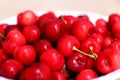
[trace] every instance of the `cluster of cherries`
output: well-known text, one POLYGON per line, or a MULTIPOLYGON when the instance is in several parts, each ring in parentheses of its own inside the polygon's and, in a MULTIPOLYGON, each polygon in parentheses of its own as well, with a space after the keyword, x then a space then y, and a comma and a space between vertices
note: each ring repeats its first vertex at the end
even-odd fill
POLYGON ((92 23, 87 15, 71 16, 73 15, 64 15, 56 16, 54 12, 47 12, 39 16, 34 13, 34 12, 30 10, 25 10, 27 11, 21 12, 17 15, 17 24, 15 24, 11 25, 6 23, 0 24, 0 76, 2 76, 10 79, 21 80, 89 80, 109 73, 119 68, 120 68, 120 15, 118 14, 112 14, 108 17, 108 21, 105 21, 105 20, 101 18, 97 19, 95 24, 92 23))

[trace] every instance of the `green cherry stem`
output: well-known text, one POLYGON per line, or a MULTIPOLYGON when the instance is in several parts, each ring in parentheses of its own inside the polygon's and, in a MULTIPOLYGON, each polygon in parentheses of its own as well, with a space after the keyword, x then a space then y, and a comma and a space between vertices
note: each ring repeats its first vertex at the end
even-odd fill
POLYGON ((93 50, 91 50, 92 52, 92 54, 89 54, 78 49, 74 46, 73 45, 73 50, 79 52, 80 53, 93 59, 96 60, 97 58, 95 53, 93 53, 93 50))

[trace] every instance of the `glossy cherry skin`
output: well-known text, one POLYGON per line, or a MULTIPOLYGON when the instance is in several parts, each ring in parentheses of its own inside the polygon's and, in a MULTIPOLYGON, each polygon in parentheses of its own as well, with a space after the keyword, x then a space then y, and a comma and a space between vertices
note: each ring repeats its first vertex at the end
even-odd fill
POLYGON ((56 71, 57 72, 53 72, 53 80, 66 80, 65 76, 60 72, 56 71))
POLYGON ((97 68, 99 72, 103 73, 101 74, 106 74, 111 72, 119 68, 120 68, 120 63, 119 65, 120 59, 120 54, 116 49, 108 48, 106 49, 104 49, 100 54, 97 60, 96 65, 97 68))
POLYGON ((91 53, 90 47, 93 47, 93 52, 97 54, 100 52, 101 48, 101 46, 99 42, 92 38, 88 38, 82 42, 81 45, 80 49, 83 51, 89 53, 87 54, 91 53))
POLYGON ((77 49, 78 48, 80 47, 80 43, 78 39, 75 37, 71 35, 66 35, 62 37, 61 37, 58 42, 57 44, 57 48, 61 55, 62 54, 64 56, 68 57, 72 55, 74 51, 73 49, 74 45, 77 49), (62 45, 61 46, 61 44, 62 44, 62 45))
POLYGON ((1 48, 0 50, 0 65, 6 61, 6 60, 10 58, 1 48))
POLYGON ((72 34, 76 37, 81 41, 85 40, 88 36, 89 31, 92 27, 93 29, 93 24, 88 20, 84 19, 86 20, 82 19, 79 19, 73 23, 72 27, 71 31, 72 29, 72 34))
POLYGON ((74 52, 73 55, 70 56, 67 61, 67 66, 69 69, 70 70, 73 72, 79 72, 86 68, 87 61, 87 57, 84 55, 80 53, 76 52, 74 52))
POLYGON ((16 30, 11 30, 6 37, 6 38, 3 43, 3 49, 7 54, 12 55, 15 48, 19 46, 26 45, 26 40, 24 36, 20 31, 16 30))
POLYGON ((83 70, 79 73, 78 74, 76 77, 76 80, 90 80, 98 77, 98 74, 94 71, 91 69, 85 69, 83 70))
POLYGON ((18 25, 20 25, 22 27, 29 26, 27 25, 32 25, 37 23, 38 18, 34 12, 30 10, 25 10, 27 11, 21 12, 17 15, 17 21, 18 25))
POLYGON ((112 37, 110 36, 108 36, 104 38, 102 46, 102 47, 106 48, 104 47, 109 47, 112 43, 114 41, 112 37))
POLYGON ((120 41, 115 41, 109 46, 112 48, 119 52, 120 52, 120 41))
POLYGON ((47 12, 39 16, 38 23, 38 25, 41 30, 42 31, 45 24, 46 24, 47 20, 54 18, 57 18, 55 14, 54 13, 50 11, 51 12, 47 12))
POLYGON ((35 62, 36 58, 36 53, 33 47, 33 46, 28 45, 24 45, 24 46, 17 47, 14 51, 13 55, 14 57, 14 59, 18 60, 20 62, 24 65, 30 65, 35 62))
POLYGON ((12 79, 16 79, 19 75, 19 74, 24 68, 22 64, 16 60, 10 59, 6 60, 0 67, 0 75, 7 78, 12 79))
POLYGON ((48 21, 45 25, 43 29, 43 36, 44 38, 49 40, 53 42, 59 41, 57 40, 60 38, 61 34, 61 27, 62 29, 61 25, 61 21, 58 19, 52 19, 48 21))
POLYGON ((90 37, 96 40, 97 41, 101 44, 103 43, 104 37, 103 38, 102 34, 98 33, 93 33, 93 35, 92 33, 90 37))
POLYGON ((42 62, 38 63, 35 63, 31 66, 26 68, 20 75, 19 80, 52 80, 52 73, 49 67, 49 66, 44 63, 40 63, 42 62))
POLYGON ((107 29, 107 21, 106 21, 102 19, 98 19, 95 24, 94 31, 97 33, 99 33, 103 35, 104 37, 106 35, 107 29))
POLYGON ((112 33, 115 35, 120 32, 120 22, 116 22, 113 26, 112 29, 112 33))
POLYGON ((65 61, 63 56, 55 49, 49 49, 45 51, 41 54, 40 59, 41 62, 45 62, 47 65, 48 63, 48 65, 52 71, 56 71, 61 69, 64 65, 65 61))
POLYGON ((45 39, 42 39, 38 40, 38 41, 33 44, 35 45, 33 45, 36 52, 39 57, 44 51, 45 51, 49 49, 53 48, 53 46, 49 40, 45 39))
POLYGON ((112 13, 114 14, 109 15, 108 22, 108 29, 110 29, 111 30, 113 26, 116 22, 120 22, 120 15, 116 13, 112 13))
POLYGON ((25 37, 27 42, 30 43, 32 43, 36 41, 40 38, 41 34, 41 32, 39 28, 37 26, 33 25, 29 25, 29 26, 24 27, 22 32, 25 37))
POLYGON ((74 16, 70 15, 61 15, 60 18, 62 21, 63 22, 62 27, 62 34, 71 34, 71 30, 70 30, 72 26, 73 22, 74 23, 76 19, 74 16))

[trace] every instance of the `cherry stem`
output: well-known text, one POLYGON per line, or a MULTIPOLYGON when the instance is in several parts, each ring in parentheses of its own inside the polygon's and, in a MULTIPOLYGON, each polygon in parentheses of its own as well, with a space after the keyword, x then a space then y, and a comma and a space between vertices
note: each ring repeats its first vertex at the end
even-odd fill
POLYGON ((94 53, 92 49, 90 49, 92 53, 93 54, 89 54, 78 49, 74 46, 73 45, 73 50, 78 52, 82 54, 91 58, 95 60, 97 59, 97 55, 94 53))
POLYGON ((59 17, 61 18, 61 21, 62 19, 64 23, 67 24, 67 21, 62 17, 64 16, 59 17))
POLYGON ((5 39, 5 36, 4 35, 0 33, 0 37, 4 39, 5 39))

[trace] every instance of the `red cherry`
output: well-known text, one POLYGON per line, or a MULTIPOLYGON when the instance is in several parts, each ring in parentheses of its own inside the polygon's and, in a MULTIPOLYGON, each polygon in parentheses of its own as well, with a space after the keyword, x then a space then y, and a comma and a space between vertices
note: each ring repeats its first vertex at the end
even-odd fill
POLYGON ((24 36, 21 32, 16 30, 11 30, 13 31, 10 31, 6 37, 6 38, 3 43, 3 50, 7 53, 11 55, 12 55, 15 48, 19 46, 25 45, 26 44, 26 40, 24 36))
POLYGON ((120 22, 116 22, 112 27, 112 33, 115 35, 120 32, 120 22))
POLYGON ((40 39, 40 40, 34 43, 34 47, 36 52, 38 55, 39 56, 45 51, 49 49, 53 48, 53 46, 49 40, 45 39, 40 39))
POLYGON ((9 59, 5 61, 0 67, 0 75, 7 78, 11 79, 15 79, 18 78, 19 74, 23 69, 23 65, 19 62, 15 60, 9 59))
POLYGON ((91 69, 85 69, 83 70, 79 73, 78 74, 76 77, 76 80, 90 80, 98 77, 98 74, 94 71, 91 69))
POLYGON ((85 69, 87 62, 87 57, 84 55, 77 52, 74 52, 73 55, 70 56, 67 61, 67 66, 69 69, 70 70, 73 72, 79 72, 84 69, 85 69))
POLYGON ((41 34, 41 32, 39 28, 37 26, 33 25, 30 25, 23 28, 23 34, 25 37, 28 43, 32 43, 36 41, 40 38, 41 34))
POLYGON ((51 70, 54 71, 60 70, 64 65, 65 61, 63 56, 55 49, 49 49, 45 51, 41 54, 40 59, 41 62, 44 62, 49 65, 51 70))
POLYGON ((60 38, 61 34, 61 27, 62 29, 61 25, 61 21, 58 19, 52 19, 48 21, 45 25, 43 29, 43 36, 44 38, 49 40, 53 42, 59 41, 57 40, 60 38))
POLYGON ((119 68, 120 68, 120 63, 119 65, 120 59, 120 54, 117 50, 110 48, 106 48, 108 49, 104 49, 100 54, 97 60, 96 65, 97 68, 99 72, 103 73, 101 74, 106 74, 111 72, 119 68))
POLYGON ((112 48, 119 52, 120 52, 120 41, 116 41, 114 42, 109 46, 112 48))
POLYGON ((113 26, 116 22, 120 22, 120 15, 116 13, 111 13, 113 14, 109 15, 108 22, 108 27, 111 31, 113 26))
POLYGON ((20 75, 19 80, 52 80, 52 73, 49 67, 49 66, 44 63, 40 63, 42 62, 38 63, 35 63, 31 66, 26 68, 20 75))
POLYGON ((35 62, 36 58, 36 53, 33 47, 29 45, 26 45, 18 47, 14 50, 14 55, 13 53, 14 59, 15 59, 22 63, 22 64, 26 65, 30 65, 35 62))
POLYGON ((91 48, 94 50, 92 50, 95 54, 99 54, 100 50, 101 50, 101 46, 99 42, 92 38, 88 38, 82 42, 81 45, 80 49, 83 51, 88 53, 89 55, 91 52, 91 48))
POLYGON ((72 28, 72 34, 76 37, 81 41, 85 40, 88 36, 88 34, 91 29, 92 27, 93 29, 93 25, 89 20, 79 19, 73 23, 72 28))
POLYGON ((53 18, 57 18, 55 14, 54 13, 50 11, 50 12, 45 13, 39 16, 38 24, 40 29, 41 29, 42 32, 44 26, 47 21, 48 20, 53 18))
POLYGON ((90 37, 96 40, 97 41, 101 44, 103 43, 104 37, 103 38, 102 34, 98 33, 93 33, 90 37))
POLYGON ((99 33, 103 35, 104 37, 106 35, 107 29, 107 21, 106 21, 102 19, 98 19, 95 24, 95 25, 94 31, 97 33, 99 33))
POLYGON ((66 80, 65 76, 60 72, 56 71, 57 72, 53 72, 53 80, 66 80))
POLYGON ((109 47, 112 43, 113 42, 113 38, 110 36, 108 36, 104 38, 102 46, 105 48, 105 47, 109 47))
POLYGON ((17 21, 18 25, 20 25, 22 27, 29 26, 27 25, 32 25, 37 23, 38 18, 34 12, 30 10, 25 10, 27 11, 21 12, 17 15, 17 21))
POLYGON ((71 15, 61 15, 61 19, 64 23, 63 26, 68 29, 69 29, 73 26, 72 25, 75 21, 75 17, 71 15))
POLYGON ((0 51, 0 65, 6 61, 8 58, 9 60, 9 57, 1 48, 0 51))
POLYGON ((78 39, 75 37, 71 35, 66 35, 62 37, 61 37, 57 44, 57 48, 60 53, 61 54, 67 57, 71 56, 73 53, 74 52, 73 47, 76 46, 74 47, 79 48, 80 47, 80 43, 78 39), (62 44, 62 45, 61 46, 61 44, 62 44))

